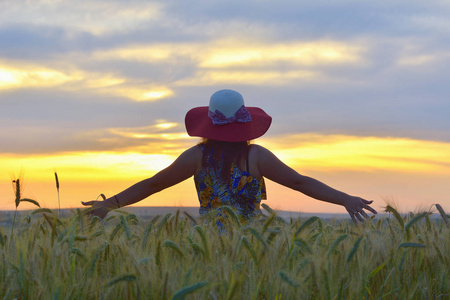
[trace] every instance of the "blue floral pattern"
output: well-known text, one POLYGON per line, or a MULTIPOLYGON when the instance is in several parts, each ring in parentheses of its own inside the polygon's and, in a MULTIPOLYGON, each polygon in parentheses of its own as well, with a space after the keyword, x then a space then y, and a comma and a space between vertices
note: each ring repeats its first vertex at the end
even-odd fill
POLYGON ((239 169, 237 165, 232 164, 230 172, 230 179, 229 184, 224 184, 220 177, 220 170, 222 166, 221 162, 215 162, 215 164, 208 163, 194 178, 196 188, 200 204, 200 216, 214 209, 220 208, 223 204, 235 208, 240 216, 244 219, 248 219, 260 212, 260 203, 262 199, 266 200, 266 190, 263 178, 259 179, 247 172, 239 169), (212 167, 216 164, 216 168, 212 167))

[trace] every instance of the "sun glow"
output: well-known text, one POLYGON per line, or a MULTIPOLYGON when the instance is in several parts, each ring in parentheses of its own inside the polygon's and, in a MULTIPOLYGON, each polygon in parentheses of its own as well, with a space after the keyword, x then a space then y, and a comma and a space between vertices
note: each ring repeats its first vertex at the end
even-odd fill
POLYGON ((89 88, 107 88, 125 83, 126 81, 125 79, 121 78, 117 78, 111 75, 107 74, 103 74, 100 78, 92 78, 88 80, 87 79, 86 86, 89 88))
POLYGON ((178 126, 178 123, 171 122, 167 122, 163 121, 162 122, 157 124, 157 125, 154 126, 157 128, 163 130, 170 129, 175 127, 178 126))
POLYGON ((236 47, 234 44, 232 48, 225 47, 218 47, 209 53, 202 61, 200 66, 207 68, 211 68, 250 65, 271 65, 277 62, 284 61, 289 61, 290 64, 315 65, 349 63, 355 63, 360 61, 359 55, 360 49, 356 47, 334 42, 323 41, 315 43, 298 43, 267 45, 263 45, 252 47, 246 46, 236 47))
POLYGON ((147 126, 143 127, 125 128, 113 128, 109 129, 109 132, 115 135, 128 138, 141 139, 171 140, 176 140, 180 141, 184 139, 188 139, 190 138, 186 132, 162 132, 162 131, 175 128, 180 125, 178 123, 168 122, 163 121, 155 125, 147 126))
MULTIPOLYGON (((338 135, 302 134, 272 137, 264 137, 256 142, 267 147, 284 162, 304 175, 319 174, 319 179, 339 189, 375 198, 382 194, 399 193, 405 197, 418 199, 407 203, 428 203, 440 195, 433 187, 446 181, 450 173, 450 143, 399 138, 365 137, 338 135), (415 190, 412 184, 422 187, 415 190)), ((126 151, 94 152, 79 152, 29 156, 8 154, 0 154, 0 162, 4 175, 15 174, 21 166, 31 190, 38 193, 38 201, 53 197, 54 187, 53 173, 57 171, 64 188, 69 194, 64 197, 66 205, 73 207, 79 206, 80 197, 97 195, 101 192, 109 195, 119 192, 140 180, 150 177, 171 164, 184 149, 191 139, 184 132, 174 133, 164 132, 164 130, 176 128, 177 124, 160 120, 157 124, 147 127, 110 129, 113 134, 129 139, 151 139, 153 144, 142 144, 130 147, 126 151)), ((270 199, 286 199, 281 202, 274 202, 269 204, 285 209, 295 209, 307 211, 332 211, 337 208, 307 198, 299 202, 300 194, 268 181, 270 199)), ((176 201, 182 201, 186 205, 198 205, 192 181, 186 181, 179 186, 168 190, 138 205, 177 205, 176 201)), ((3 176, 0 186, 9 189, 10 176, 3 176)), ((3 209, 13 209, 14 201, 3 204, 3 209)))
POLYGON ((398 138, 364 137, 333 135, 304 134, 302 135, 294 135, 278 138, 277 141, 290 141, 290 144, 283 144, 267 139, 268 144, 282 160, 301 169, 340 171, 349 170, 365 172, 374 172, 386 170, 409 173, 441 173, 450 174, 450 143, 427 141, 398 138))
POLYGON ((155 90, 147 92, 146 92, 142 95, 142 99, 145 100, 154 99, 158 99, 162 98, 167 97, 173 94, 173 92, 167 89, 168 90, 155 90))
POLYGON ((181 57, 189 58, 196 62, 200 68, 256 67, 270 67, 280 62, 289 62, 289 65, 303 65, 310 66, 317 65, 351 63, 349 64, 361 63, 362 59, 361 55, 363 48, 341 42, 327 40, 312 42, 295 42, 279 44, 264 44, 256 41, 252 43, 243 43, 238 40, 230 38, 213 41, 209 43, 169 44, 165 43, 146 45, 136 45, 105 51, 98 51, 93 54, 93 59, 102 60, 119 59, 124 60, 153 62, 162 62, 177 59, 181 57))
POLYGON ((87 72, 78 70, 68 73, 43 67, 29 66, 6 67, 0 65, 0 89, 43 88, 48 88, 57 86, 58 88, 76 92, 80 90, 86 92, 88 91, 93 93, 110 95, 115 96, 119 95, 137 101, 154 101, 173 96, 174 92, 170 88, 163 86, 146 86, 141 83, 137 83, 132 80, 109 73, 87 72))
POLYGON ((174 94, 173 91, 167 88, 159 88, 151 89, 137 88, 130 86, 131 87, 117 89, 117 93, 118 92, 122 95, 137 101, 153 101, 172 96, 174 94))
POLYGON ((3 155, 0 158, 3 169, 13 171, 18 166, 22 166, 26 175, 38 181, 42 180, 55 170, 65 174, 65 179, 79 182, 100 181, 104 181, 134 178, 138 176, 146 176, 153 174, 169 165, 176 158, 172 155, 166 154, 146 154, 135 152, 84 152, 79 153, 73 153, 37 156, 3 155))
POLYGON ((311 71, 290 71, 286 72, 270 71, 260 71, 256 72, 252 71, 214 71, 206 70, 199 72, 192 77, 181 80, 176 82, 177 85, 186 86, 195 85, 206 86, 214 84, 259 84, 282 85, 290 81, 310 79, 318 78, 319 74, 311 71))
POLYGON ((77 76, 73 77, 62 73, 58 71, 47 69, 34 69, 26 68, 22 69, 16 68, 10 68, 0 67, 0 89, 8 89, 24 87, 46 87, 59 85, 73 80, 77 80, 80 78, 77 76))

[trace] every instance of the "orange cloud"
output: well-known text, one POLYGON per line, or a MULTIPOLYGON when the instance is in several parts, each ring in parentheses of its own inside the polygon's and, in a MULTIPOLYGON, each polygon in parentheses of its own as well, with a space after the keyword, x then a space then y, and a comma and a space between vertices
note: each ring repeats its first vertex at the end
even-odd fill
POLYGON ((450 143, 408 139, 404 138, 364 137, 337 135, 300 134, 277 137, 273 139, 265 138, 264 145, 271 149, 283 160, 302 169, 342 171, 343 170, 350 170, 368 172, 387 170, 400 172, 429 173, 450 173, 450 143))
MULTIPOLYGON (((450 143, 399 138, 361 137, 340 135, 296 134, 261 139, 256 142, 270 149, 283 161, 301 173, 315 177, 334 187, 350 193, 376 199, 384 195, 400 197, 399 202, 408 199, 402 205, 407 207, 432 204, 440 201, 445 193, 445 183, 450 173, 450 143)), ((138 181, 151 176, 171 163, 183 150, 187 142, 195 143, 194 138, 176 139, 158 137, 162 141, 153 145, 149 154, 149 147, 140 146, 124 151, 78 152, 29 156, 6 154, 0 155, 0 162, 3 172, 0 187, 10 182, 10 175, 22 168, 27 179, 29 189, 38 194, 38 200, 44 201, 54 193, 54 183, 53 172, 57 171, 69 194, 64 197, 66 206, 73 207, 79 206, 79 199, 102 192, 110 195, 116 193, 138 181)), ((340 208, 314 200, 268 181, 270 205, 280 208, 306 211, 343 212, 340 208)), ((176 200, 185 205, 197 205, 195 190, 190 180, 181 185, 168 190, 136 205, 177 205, 176 200)), ((158 135, 158 124, 162 134, 167 126, 175 129, 176 125, 162 121, 152 127, 153 134, 158 135)), ((127 139, 143 139, 138 135, 140 130, 120 129, 127 139)), ((13 200, 1 207, 5 209, 13 209, 13 200)), ((383 206, 382 200, 376 205, 383 206)))

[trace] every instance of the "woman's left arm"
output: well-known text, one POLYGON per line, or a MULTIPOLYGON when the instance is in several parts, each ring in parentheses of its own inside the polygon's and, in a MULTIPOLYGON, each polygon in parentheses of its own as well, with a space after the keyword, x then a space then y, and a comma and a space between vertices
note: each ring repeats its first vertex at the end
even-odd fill
POLYGON ((378 213, 368 205, 374 201, 369 201, 356 196, 352 196, 337 190, 313 178, 306 176, 300 174, 282 162, 271 152, 263 147, 257 146, 258 166, 261 175, 278 183, 298 191, 315 199, 344 206, 354 222, 362 221, 369 216, 366 213, 363 209, 365 209, 375 214, 378 213))

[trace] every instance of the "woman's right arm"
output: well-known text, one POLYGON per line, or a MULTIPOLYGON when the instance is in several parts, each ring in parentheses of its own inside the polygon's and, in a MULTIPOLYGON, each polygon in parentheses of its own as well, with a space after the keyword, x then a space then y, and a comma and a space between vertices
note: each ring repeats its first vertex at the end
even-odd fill
POLYGON ((189 178, 197 172, 201 163, 201 150, 197 145, 184 152, 168 167, 159 172, 152 177, 141 181, 128 188, 114 196, 102 201, 96 201, 82 202, 83 205, 92 207, 90 214, 99 216, 100 218, 104 218, 109 211, 121 207, 133 204, 146 198, 153 194, 163 190, 189 178))
POLYGON ((375 214, 378 213, 368 205, 374 201, 368 201, 356 196, 352 196, 330 187, 327 185, 313 178, 306 176, 300 174, 285 164, 280 160, 271 152, 265 148, 260 146, 254 145, 256 148, 257 165, 262 176, 280 184, 303 193, 308 196, 323 201, 344 206, 354 222, 356 223, 357 220, 362 221, 369 216, 362 210, 364 209, 368 210, 375 214))

